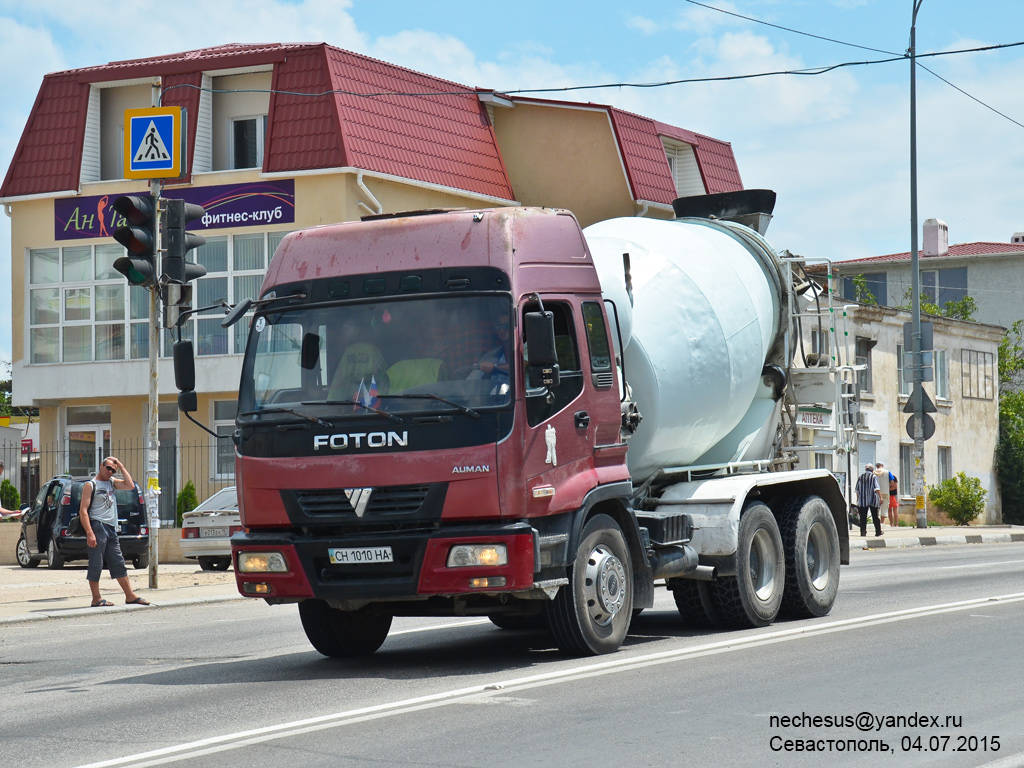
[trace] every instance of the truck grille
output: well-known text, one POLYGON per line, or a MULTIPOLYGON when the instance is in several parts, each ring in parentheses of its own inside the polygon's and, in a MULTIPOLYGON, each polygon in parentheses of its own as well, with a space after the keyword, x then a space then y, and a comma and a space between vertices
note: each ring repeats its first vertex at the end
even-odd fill
MULTIPOLYGON (((423 504, 430 489, 430 485, 382 487, 369 489, 369 496, 362 517, 393 514, 404 514, 417 511, 423 504)), ((332 490, 296 491, 295 497, 302 512, 308 516, 329 515, 356 515, 356 506, 359 496, 346 493, 346 489, 330 489, 332 490)))

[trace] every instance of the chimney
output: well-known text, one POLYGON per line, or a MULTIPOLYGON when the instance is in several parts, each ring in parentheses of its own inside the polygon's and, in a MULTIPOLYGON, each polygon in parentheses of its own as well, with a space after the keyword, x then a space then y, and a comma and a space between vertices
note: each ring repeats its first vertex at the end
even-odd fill
POLYGON ((1011 239, 1011 243, 1018 244, 1024 243, 1024 232, 1015 232, 1011 239))
POLYGON ((923 225, 923 257, 948 256, 948 228, 945 222, 932 218, 925 221, 923 225))

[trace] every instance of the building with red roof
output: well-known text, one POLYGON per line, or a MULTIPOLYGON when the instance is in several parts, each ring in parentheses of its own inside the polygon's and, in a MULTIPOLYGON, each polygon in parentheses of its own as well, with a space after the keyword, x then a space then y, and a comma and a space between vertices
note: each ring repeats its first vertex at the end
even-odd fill
MULTIPOLYGON (((125 167, 136 162, 124 148, 125 110, 159 105, 185 108, 182 177, 163 181, 162 194, 204 206, 207 214, 194 224, 208 242, 193 253, 208 272, 195 283, 193 307, 256 296, 276 245, 290 231, 322 223, 359 219, 361 215, 433 208, 527 205, 570 208, 584 226, 613 216, 671 217, 675 197, 743 189, 730 144, 609 106, 509 96, 448 81, 320 43, 224 44, 222 46, 52 73, 45 77, 0 189, 0 199, 12 216, 13 404, 40 408, 40 443, 61 447, 42 472, 89 473, 117 441, 147 433, 149 292, 129 284, 111 265, 126 252, 111 236, 120 220, 111 205, 122 194, 146 194, 148 182, 127 179, 125 167)), ((223 330, 217 310, 189 317, 181 331, 196 344, 199 417, 220 433, 231 434, 245 322, 223 330)), ((160 441, 169 447, 206 438, 176 413, 170 362, 171 331, 162 330, 160 346, 160 441)), ((184 469, 169 458, 170 480, 162 470, 162 515, 170 517, 184 469)), ((212 449, 208 474, 216 484, 229 484, 233 475, 232 451, 212 449)), ((145 474, 141 459, 128 467, 140 477, 145 474)))

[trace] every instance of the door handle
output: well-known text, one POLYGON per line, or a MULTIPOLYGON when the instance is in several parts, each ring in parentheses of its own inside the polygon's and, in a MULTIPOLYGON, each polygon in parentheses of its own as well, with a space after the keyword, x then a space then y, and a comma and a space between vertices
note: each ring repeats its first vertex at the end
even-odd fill
POLYGON ((576 429, 585 429, 589 426, 590 422, 589 414, 585 411, 579 411, 574 414, 574 421, 576 429))

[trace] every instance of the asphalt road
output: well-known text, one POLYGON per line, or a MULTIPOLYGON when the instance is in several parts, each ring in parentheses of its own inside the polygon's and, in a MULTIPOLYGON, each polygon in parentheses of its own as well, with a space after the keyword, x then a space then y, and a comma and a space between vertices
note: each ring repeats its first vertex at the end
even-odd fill
POLYGON ((594 659, 563 658, 543 633, 500 631, 485 620, 399 619, 381 651, 366 661, 326 660, 308 646, 294 607, 244 602, 78 617, 0 627, 0 677, 5 703, 0 725, 0 765, 95 766, 497 766, 658 765, 759 766, 824 765, 951 766, 1024 766, 1024 544, 1006 544, 856 552, 842 574, 839 600, 829 617, 735 632, 697 632, 680 627, 670 594, 661 589, 655 608, 638 617, 628 643, 618 654, 594 659), (794 751, 798 746, 831 749, 823 754, 794 751), (886 744, 888 752, 851 751, 886 744))

